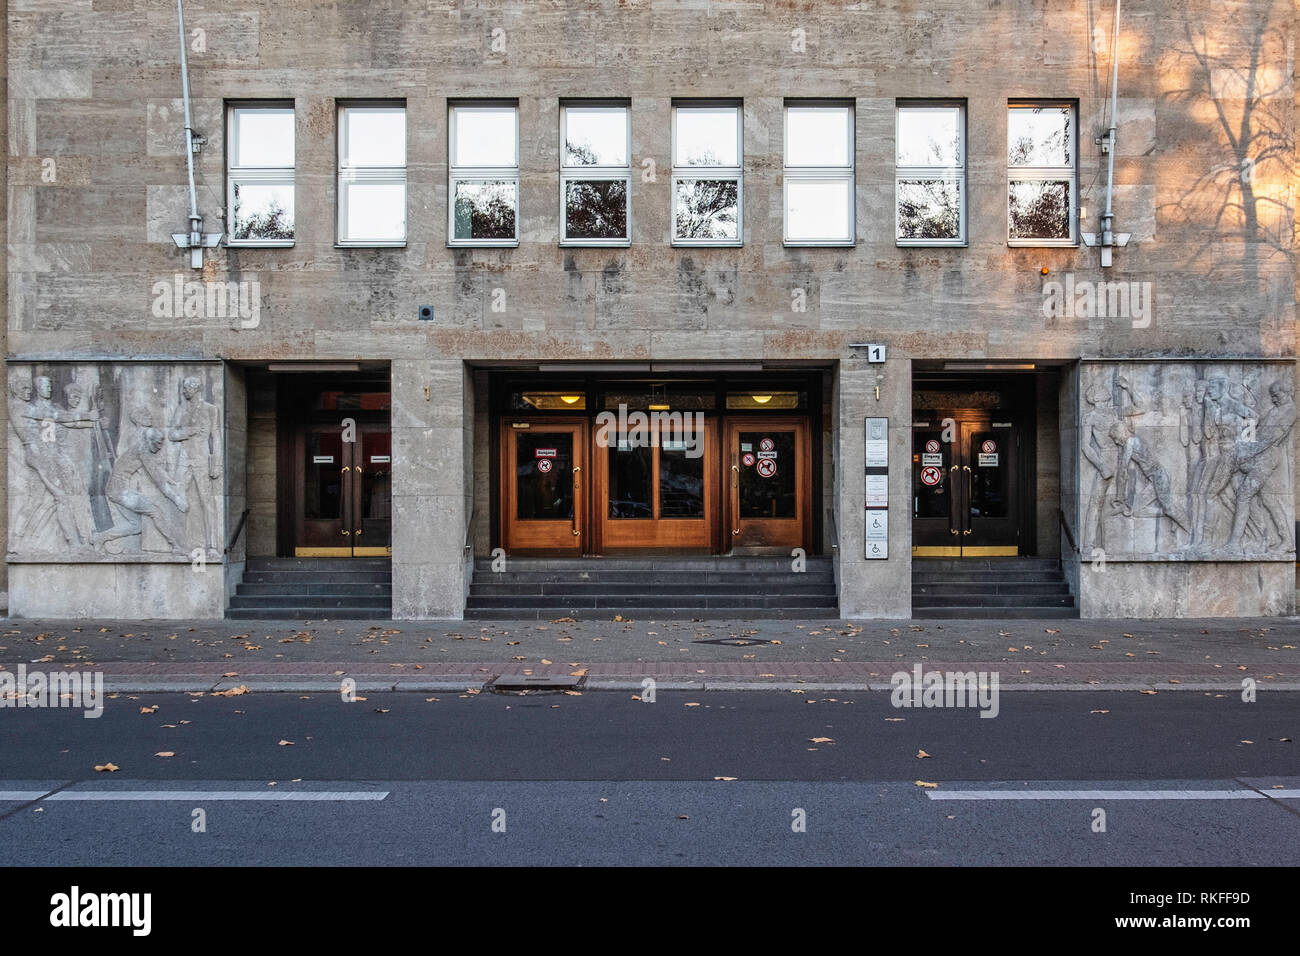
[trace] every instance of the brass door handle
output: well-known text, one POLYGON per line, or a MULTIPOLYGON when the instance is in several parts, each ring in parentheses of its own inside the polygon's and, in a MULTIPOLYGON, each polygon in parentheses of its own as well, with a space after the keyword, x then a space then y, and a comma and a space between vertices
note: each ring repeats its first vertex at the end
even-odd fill
POLYGON ((350 466, 343 466, 340 471, 345 473, 351 471, 350 466))
POLYGON ((350 536, 351 532, 347 530, 343 530, 342 529, 341 534, 345 536, 350 536))
POLYGON ((733 528, 732 531, 733 536, 739 535, 741 530, 737 528, 733 528))
POLYGON ((957 529, 954 529, 950 528, 949 530, 951 535, 956 535, 959 533, 957 529))

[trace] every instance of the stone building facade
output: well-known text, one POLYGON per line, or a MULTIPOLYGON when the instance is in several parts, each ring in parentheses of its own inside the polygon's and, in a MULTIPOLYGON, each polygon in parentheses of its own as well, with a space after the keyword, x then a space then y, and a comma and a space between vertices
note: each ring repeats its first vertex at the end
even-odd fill
POLYGON ((255 558, 390 554, 394 618, 460 618, 475 559, 518 552, 583 559, 656 548, 722 556, 803 551, 834 560, 837 611, 845 618, 911 616, 915 562, 933 557, 1059 557, 1083 617, 1294 614, 1295 518, 1294 7, 1284 0, 1127 6, 1119 23, 1116 140, 1107 150, 1113 2, 668 3, 186 2, 196 201, 205 233, 224 234, 197 270, 171 237, 191 231, 176 10, 142 0, 9 0, 6 19, 6 402, 5 525, 10 613, 17 616, 222 617, 255 558), (600 413, 698 412, 702 457, 659 430, 642 456, 618 424, 613 445, 597 442, 600 413), (695 121, 737 124, 735 157, 685 155, 695 121), (290 161, 258 160, 257 124, 278 110, 288 123, 290 161), (1106 267, 1098 244, 1113 162, 1114 231, 1129 236, 1106 267), (476 164, 500 132, 513 117, 514 162, 476 164))

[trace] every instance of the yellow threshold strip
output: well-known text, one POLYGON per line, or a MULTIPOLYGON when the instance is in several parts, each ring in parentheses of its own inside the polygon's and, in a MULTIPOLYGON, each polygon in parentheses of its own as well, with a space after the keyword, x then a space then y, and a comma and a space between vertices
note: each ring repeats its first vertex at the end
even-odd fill
POLYGON ((1018 556, 1018 548, 1014 546, 915 546, 911 549, 913 557, 977 557, 1018 556))
POLYGON ((297 547, 294 551, 294 557, 390 557, 392 553, 391 547, 297 547))

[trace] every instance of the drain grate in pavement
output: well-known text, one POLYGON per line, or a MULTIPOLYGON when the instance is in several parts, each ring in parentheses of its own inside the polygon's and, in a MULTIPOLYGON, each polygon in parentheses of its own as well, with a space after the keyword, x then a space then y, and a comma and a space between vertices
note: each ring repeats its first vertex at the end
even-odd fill
POLYGON ((579 687, 585 678, 565 675, 500 675, 488 686, 492 692, 514 692, 526 690, 542 690, 561 691, 575 689, 579 687))
POLYGON ((706 639, 694 641, 691 643, 733 646, 747 646, 756 645, 771 644, 774 642, 766 639, 746 638, 738 638, 731 637, 719 639, 706 639))

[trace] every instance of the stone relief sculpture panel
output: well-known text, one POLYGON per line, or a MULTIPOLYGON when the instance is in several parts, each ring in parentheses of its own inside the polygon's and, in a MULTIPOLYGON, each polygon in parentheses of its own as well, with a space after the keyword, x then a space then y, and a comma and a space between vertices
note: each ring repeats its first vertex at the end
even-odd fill
POLYGON ((9 560, 44 561, 192 561, 200 554, 206 562, 220 560, 224 532, 222 382, 219 366, 202 364, 100 363, 78 364, 10 364, 8 371, 10 514, 9 560))
POLYGON ((1080 542, 1085 560, 1098 548, 1108 557, 1147 560, 1291 560, 1295 553, 1292 437, 1296 419, 1293 367, 1289 364, 1168 362, 1164 363, 1084 363, 1080 381, 1080 542))

